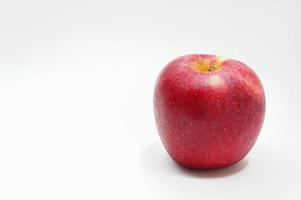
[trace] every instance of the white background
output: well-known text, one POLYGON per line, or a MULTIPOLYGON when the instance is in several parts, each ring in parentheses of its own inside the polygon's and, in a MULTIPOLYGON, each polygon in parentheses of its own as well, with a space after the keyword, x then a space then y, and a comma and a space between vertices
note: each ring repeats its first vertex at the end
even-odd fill
POLYGON ((301 2, 297 0, 239 1, 219 1, 215 0, 199 1, 140 1, 136 0, 120 1, 36 0, 0 0, 0 200, 27 199, 33 200, 50 199, 174 199, 246 199, 301 200, 301 135, 300 122, 301 80, 300 76, 301 40, 301 2), (262 80, 266 92, 267 110, 265 121, 260 137, 250 154, 241 163, 225 169, 213 171, 191 171, 180 168, 170 160, 160 142, 154 122, 152 106, 153 87, 158 74, 167 62, 176 57, 187 53, 205 53, 216 54, 240 60, 252 67, 262 80))

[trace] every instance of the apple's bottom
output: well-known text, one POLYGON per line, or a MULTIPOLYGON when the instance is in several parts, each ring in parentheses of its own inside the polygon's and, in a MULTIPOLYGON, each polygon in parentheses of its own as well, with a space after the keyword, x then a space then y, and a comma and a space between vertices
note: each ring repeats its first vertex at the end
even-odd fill
POLYGON ((244 158, 242 158, 238 160, 230 163, 219 164, 215 164, 199 165, 193 165, 185 163, 178 162, 177 160, 173 159, 172 160, 179 166, 183 168, 195 170, 212 170, 226 168, 240 163, 244 158))

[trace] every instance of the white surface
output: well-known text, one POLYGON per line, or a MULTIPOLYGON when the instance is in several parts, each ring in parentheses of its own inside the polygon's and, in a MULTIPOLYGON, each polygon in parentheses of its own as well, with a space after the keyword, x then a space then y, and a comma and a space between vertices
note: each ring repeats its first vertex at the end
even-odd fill
POLYGON ((48 1, 1 1, 0 8, 0 199, 28 199, 32 200, 51 199, 191 199, 253 199, 301 200, 301 179, 300 90, 301 24, 300 1, 209 1, 102 1, 76 1, 66 0, 48 1), (179 168, 168 157, 160 142, 154 123, 152 108, 152 93, 155 80, 159 72, 166 63, 177 56, 189 53, 212 53, 238 59, 250 65, 261 78, 265 88, 267 103, 266 119, 258 142, 244 161, 232 167, 216 171, 190 171, 179 168))

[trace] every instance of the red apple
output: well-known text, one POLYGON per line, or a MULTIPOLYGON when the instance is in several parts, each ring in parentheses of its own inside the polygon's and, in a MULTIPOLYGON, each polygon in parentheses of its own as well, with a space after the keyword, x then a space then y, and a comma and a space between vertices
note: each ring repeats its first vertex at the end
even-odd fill
POLYGON ((218 56, 210 55, 195 54, 180 57, 170 62, 162 71, 157 81, 154 94, 154 109, 156 122, 160 137, 164 146, 171 157, 180 165, 191 168, 208 169, 224 167, 236 163, 245 157, 255 143, 263 123, 265 112, 265 97, 263 88, 261 83, 255 72, 242 62, 232 59, 224 59, 218 56))

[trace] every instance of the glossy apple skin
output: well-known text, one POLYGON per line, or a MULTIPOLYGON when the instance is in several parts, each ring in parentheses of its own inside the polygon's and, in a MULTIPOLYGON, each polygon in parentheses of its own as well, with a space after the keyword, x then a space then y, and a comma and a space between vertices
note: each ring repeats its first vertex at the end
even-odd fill
POLYGON ((162 70, 156 83, 154 95, 154 110, 156 123, 159 134, 164 146, 171 157, 180 165, 191 168, 204 169, 210 169, 226 167, 239 161, 247 155, 256 141, 263 123, 265 112, 265 97, 263 88, 261 82, 253 70, 243 63, 236 60, 230 59, 223 61, 221 69, 207 73, 194 71, 191 66, 191 60, 196 58, 209 59, 216 57, 212 55, 193 54, 180 57, 172 61, 162 70))

